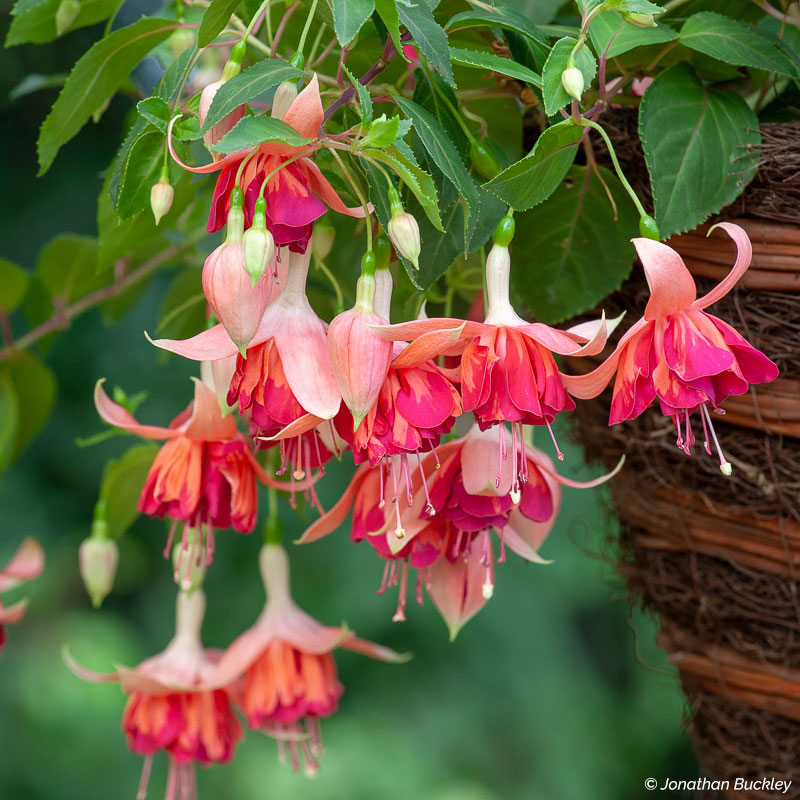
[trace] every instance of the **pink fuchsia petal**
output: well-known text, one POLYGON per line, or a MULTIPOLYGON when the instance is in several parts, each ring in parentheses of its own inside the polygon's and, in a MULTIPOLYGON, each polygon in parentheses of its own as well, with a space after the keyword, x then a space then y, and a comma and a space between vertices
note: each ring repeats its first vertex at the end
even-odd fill
POLYGON ((22 543, 6 565, 0 569, 0 592, 8 590, 23 582, 31 580, 39 576, 44 568, 45 558, 43 549, 36 539, 28 537, 22 543))
POLYGON ((777 378, 779 373, 777 365, 761 352, 754 347, 732 327, 723 321, 707 313, 706 316, 722 334, 726 344, 730 347, 736 359, 737 365, 744 379, 750 384, 771 382, 777 378))
POLYGON ((501 534, 505 545, 515 553, 529 562, 545 565, 553 563, 552 560, 543 559, 538 553, 538 548, 546 538, 555 523, 555 515, 549 522, 537 522, 530 520, 517 510, 513 510, 509 516, 508 523, 501 534))
POLYGON ((722 222, 711 227, 708 232, 708 236, 718 227, 726 231, 733 240, 737 248, 737 255, 736 260, 729 274, 704 296, 694 301, 693 308, 702 309, 718 301, 728 293, 743 275, 749 267, 752 259, 752 245, 748 236, 744 229, 734 223, 722 222))
MULTIPOLYGON (((308 159, 296 162, 305 175, 310 189, 321 200, 332 210, 356 218, 363 218, 366 212, 363 206, 347 207, 316 164, 308 159)), ((371 214, 373 210, 372 203, 368 203, 368 210, 371 214)))
POLYGON ((648 324, 645 320, 641 319, 632 326, 624 335, 613 352, 602 364, 590 372, 583 375, 567 375, 560 372, 562 381, 569 394, 580 399, 591 399, 599 395, 606 387, 616 371, 623 349, 628 342, 648 324))
POLYGON ((341 642, 340 647, 365 656, 378 660, 395 663, 403 663, 411 658, 410 654, 403 654, 386 647, 367 640, 361 639, 352 634, 347 638, 341 642))
POLYGON ((547 476, 562 485, 578 489, 588 489, 597 487, 605 483, 614 477, 622 468, 627 457, 623 454, 614 469, 598 478, 583 482, 567 478, 561 475, 552 468, 552 461, 549 467, 543 460, 537 458, 538 466, 541 471, 547 476))
POLYGON ((670 369, 683 381, 689 383, 701 377, 717 375, 729 369, 734 362, 734 356, 726 347, 723 337, 704 312, 691 312, 675 314, 670 317, 663 332, 663 352, 665 360, 670 369))
POLYGON ((294 438, 315 429, 319 424, 325 421, 321 418, 313 414, 308 413, 298 418, 284 427, 274 435, 259 437, 266 441, 279 441, 294 438))
POLYGON ((181 115, 177 115, 170 121, 167 132, 167 142, 170 154, 174 161, 185 170, 195 173, 200 173, 204 174, 218 171, 239 160, 253 151, 255 147, 249 148, 229 154, 217 161, 213 161, 209 164, 198 167, 192 167, 184 163, 179 157, 175 151, 172 142, 172 134, 175 123, 180 119, 181 115))
POLYGON ((319 89, 318 78, 316 72, 306 87, 299 93, 283 116, 283 121, 294 128, 302 136, 308 138, 317 138, 323 121, 324 112, 319 89))
POLYGON ((605 317, 603 312, 602 318, 591 325, 592 338, 583 345, 578 344, 577 339, 583 340, 584 337, 555 329, 542 323, 533 323, 520 326, 517 328, 554 353, 565 355, 580 356, 596 355, 604 349, 608 336, 608 330, 605 317))
MULTIPOLYGON (((185 340, 162 339, 153 340, 146 332, 145 337, 156 347, 195 361, 212 361, 227 358, 238 355, 238 350, 225 329, 220 323, 185 340)), ((256 343, 257 336, 251 343, 251 346, 256 343)))
POLYGON ((413 367, 418 366, 446 352, 458 344, 461 338, 464 325, 454 328, 442 330, 435 330, 421 335, 404 348, 400 354, 394 358, 391 365, 395 368, 413 367))
POLYGON ((504 497, 510 492, 514 478, 512 474, 512 462, 509 457, 502 462, 502 469, 498 486, 498 460, 497 455, 500 435, 505 435, 507 446, 511 449, 511 439, 504 426, 495 426, 483 431, 475 424, 464 440, 461 453, 462 479, 464 488, 469 495, 476 495, 504 497))
POLYGON ((129 431, 145 438, 160 440, 170 438, 181 434, 181 430, 154 426, 142 425, 136 422, 135 418, 123 407, 115 403, 108 397, 103 388, 104 379, 99 379, 95 387, 94 400, 98 413, 103 420, 112 426, 129 431))
MULTIPOLYGON (((463 625, 467 622, 488 602, 483 589, 487 576, 487 569, 481 562, 484 542, 480 541, 484 537, 489 538, 489 531, 483 531, 477 538, 473 545, 472 555, 466 559, 460 558, 453 564, 446 558, 438 558, 430 568, 430 583, 427 591, 448 627, 451 641, 455 639, 463 625)), ((490 554, 490 563, 494 564, 491 555, 492 544, 490 539, 486 544, 490 554)), ((488 568, 493 571, 493 567, 488 568)))
MULTIPOLYGON (((369 464, 364 464, 356 471, 344 494, 334 506, 311 525, 295 543, 300 544, 306 544, 320 539, 334 531, 343 523, 350 511, 365 479, 370 472, 369 464)), ((376 496, 375 500, 376 506, 378 501, 376 496)))
POLYGON ((696 287, 693 279, 679 254, 667 245, 648 238, 634 238, 632 241, 644 268, 651 295, 644 313, 644 319, 649 321, 689 307, 696 300, 696 287))
POLYGON ((234 418, 230 414, 223 416, 220 409, 216 393, 197 378, 193 378, 195 386, 194 399, 192 407, 192 414, 183 432, 189 438, 202 441, 222 441, 233 439, 237 434, 237 428, 234 418))

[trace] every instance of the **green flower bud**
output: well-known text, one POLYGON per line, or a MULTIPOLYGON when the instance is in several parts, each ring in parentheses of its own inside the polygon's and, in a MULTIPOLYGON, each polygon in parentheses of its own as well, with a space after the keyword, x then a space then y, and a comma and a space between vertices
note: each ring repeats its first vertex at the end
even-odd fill
POLYGON ((503 170, 497 158, 492 151, 484 142, 475 140, 470 147, 470 159, 473 167, 480 177, 486 180, 490 180, 498 175, 503 170))
POLYGON ((496 228, 494 236, 494 243, 501 247, 508 247, 512 241, 515 231, 515 222, 511 214, 502 217, 496 228))
POLYGON ((158 225, 163 217, 169 212, 174 198, 174 190, 171 184, 163 178, 151 187, 150 198, 151 209, 153 213, 156 225, 158 225))
POLYGON ((398 252, 412 264, 415 269, 419 269, 419 257, 421 250, 421 241, 418 223, 413 215, 404 211, 390 218, 387 227, 387 232, 392 243, 398 252))
POLYGON ((648 215, 643 215, 639 221, 639 229, 642 237, 652 239, 656 241, 660 241, 660 233, 655 219, 648 215))
POLYGON ((244 232, 242 243, 243 266, 251 278, 251 286, 255 286, 263 275, 272 259, 274 254, 275 245, 273 235, 266 229, 265 200, 260 196, 256 203, 254 217, 252 226, 244 232))
POLYGON ((584 78, 582 72, 577 67, 571 66, 562 71, 561 82, 564 89, 568 95, 576 100, 580 100, 584 89, 584 78))
POLYGON ((62 0, 55 14, 56 31, 58 38, 68 32, 78 16, 81 10, 81 6, 79 0, 62 0))
MULTIPOLYGON (((96 535, 96 530, 100 527, 96 520, 93 525, 94 533, 83 541, 79 549, 79 567, 82 580, 94 607, 99 608, 103 600, 110 592, 113 585, 118 563, 118 547, 115 541, 106 535, 96 535)), ((103 521, 102 526, 107 527, 103 521)))
POLYGON ((657 24, 652 14, 648 14, 632 12, 623 12, 622 15, 623 20, 634 26, 643 28, 652 27, 657 27, 657 24))

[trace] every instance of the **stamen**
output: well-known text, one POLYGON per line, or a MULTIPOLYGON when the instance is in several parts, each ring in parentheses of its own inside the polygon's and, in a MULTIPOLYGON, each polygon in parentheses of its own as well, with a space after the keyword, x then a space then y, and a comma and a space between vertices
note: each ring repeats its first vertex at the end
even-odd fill
POLYGON ((213 558, 215 551, 215 533, 212 525, 207 525, 206 552, 206 567, 210 567, 213 562, 213 558))
POLYGON ((402 525, 399 507, 398 489, 399 475, 399 471, 395 469, 393 472, 394 497, 392 501, 395 507, 396 523, 395 535, 400 539, 404 538, 405 532, 402 525))
POLYGON ((287 466, 286 449, 287 451, 286 441, 282 439, 279 443, 280 462, 280 466, 276 474, 277 476, 281 476, 286 473, 287 466))
POLYGON ((318 470, 319 476, 323 476, 325 473, 325 469, 322 462, 322 458, 320 448, 320 437, 316 431, 312 431, 311 436, 312 436, 315 448, 318 466, 318 470))
POLYGON ((417 456, 419 471, 422 481, 423 488, 426 498, 426 505, 425 510, 428 515, 434 517, 436 512, 430 497, 425 474, 423 469, 421 457, 419 450, 416 451, 417 456))
POLYGON ((550 422, 545 419, 545 423, 548 429, 552 441, 556 451, 558 460, 563 462, 564 458, 564 454, 560 450, 551 427, 550 422))
POLYGON ((407 454, 403 453, 400 457, 406 484, 406 495, 407 503, 410 508, 413 503, 413 489, 408 464, 408 459, 407 454))
POLYGON ((398 594, 398 604, 397 609, 393 617, 393 622, 401 622, 406 620, 405 612, 408 576, 408 561, 404 559, 403 563, 400 587, 398 594))
POLYGON ((700 415, 703 427, 704 435, 704 449, 708 455, 712 455, 709 442, 709 437, 707 427, 706 419, 701 409, 700 415))
POLYGON ((151 772, 153 760, 153 756, 150 755, 145 757, 136 796, 136 800, 145 800, 151 772))
POLYGON ((169 558, 176 528, 178 523, 177 519, 172 522, 163 554, 164 558, 169 558))
POLYGON ((732 474, 732 466, 725 458, 720 447, 707 407, 704 403, 701 410, 705 415, 716 449, 720 459, 720 469, 723 475, 727 477, 732 474))
POLYGON ((387 560, 384 568, 383 575, 380 587, 376 594, 381 595, 386 592, 387 584, 387 580, 389 573, 391 563, 387 560))
POLYGON ((397 561, 393 560, 391 563, 391 567, 389 575, 389 582, 388 584, 390 588, 395 586, 398 582, 398 574, 397 561))
POLYGON ((321 728, 319 718, 315 717, 305 717, 306 730, 308 734, 311 751, 316 757, 323 756, 324 750, 321 734, 321 728))
POLYGON ((379 464, 379 471, 380 493, 380 498, 378 506, 379 509, 383 509, 385 506, 384 488, 385 484, 384 469, 384 461, 382 458, 379 464))
POLYGON ((419 606, 423 606, 423 596, 422 575, 418 570, 416 578, 415 585, 416 602, 419 606))
POLYGON ((435 465, 435 469, 439 470, 441 466, 437 451, 435 446, 431 445, 431 450, 434 455, 436 463, 435 465))
POLYGON ((170 759, 168 773, 167 784, 165 794, 165 800, 175 800, 178 783, 178 773, 179 767, 171 757, 170 759))
POLYGON ((505 526, 499 530, 500 546, 500 552, 497 563, 501 564, 506 562, 506 553, 504 540, 504 536, 505 526))
POLYGON ((676 446, 682 449, 684 445, 681 428, 680 424, 679 413, 673 416, 673 420, 676 424, 677 432, 676 446))
POLYGON ((297 438, 295 449, 296 449, 297 461, 296 467, 293 473, 293 476, 297 481, 305 479, 305 473, 302 467, 303 459, 303 437, 302 434, 297 438))

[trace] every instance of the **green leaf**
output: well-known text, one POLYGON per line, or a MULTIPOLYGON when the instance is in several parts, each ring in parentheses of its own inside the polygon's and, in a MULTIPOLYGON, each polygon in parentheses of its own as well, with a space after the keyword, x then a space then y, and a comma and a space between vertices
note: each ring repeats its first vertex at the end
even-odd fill
POLYGON ((332 0, 334 23, 334 29, 337 39, 342 46, 347 46, 355 39, 361 28, 375 10, 375 0, 332 0))
POLYGON ((33 73, 25 76, 8 94, 8 99, 12 101, 28 95, 38 91, 63 86, 68 76, 62 73, 49 75, 44 75, 33 73))
POLYGON ((221 32, 226 26, 240 0, 211 0, 203 15, 198 34, 198 47, 207 47, 221 32))
POLYGON ((121 221, 129 218, 149 207, 151 187, 158 182, 164 163, 165 141, 164 135, 151 128, 140 135, 133 144, 129 154, 120 186, 116 209, 118 217, 121 221))
POLYGON ((582 129, 570 120, 566 120, 547 128, 538 138, 532 151, 526 156, 506 169, 484 186, 490 190, 512 207, 519 210, 531 208, 548 198, 560 184, 574 160, 582 134, 582 129))
POLYGON ((232 130, 227 133, 220 142, 210 148, 214 152, 229 153, 258 145, 265 142, 279 141, 292 146, 303 146, 314 140, 302 136, 292 127, 281 120, 264 115, 243 117, 232 130))
MULTIPOLYGON (((12 20, 5 43, 6 47, 27 43, 43 44, 55 40, 58 36, 55 17, 62 0, 17 0, 11 12, 12 20)), ((70 31, 98 23, 110 15, 119 7, 119 0, 80 0, 80 9, 68 29, 70 31)))
POLYGON ((614 58, 637 47, 674 41, 679 35, 671 28, 666 25, 643 28, 626 23, 619 13, 610 12, 597 15, 592 21, 589 28, 590 37, 596 52, 601 54, 607 51, 607 58, 614 58))
POLYGON ((749 25, 713 12, 702 12, 689 17, 680 30, 680 42, 689 48, 729 64, 754 68, 792 77, 796 74, 792 63, 767 34, 749 25))
POLYGON ((202 269, 198 267, 190 267, 176 274, 165 293, 159 317, 157 332, 161 337, 181 339, 187 338, 204 329, 206 304, 202 288, 202 269))
POLYGON ((40 253, 35 273, 51 298, 65 303, 69 303, 104 285, 105 280, 96 274, 98 244, 96 238, 64 233, 47 244, 40 253))
POLYGON ((377 13, 387 30, 397 51, 402 55, 402 42, 400 37, 399 24, 399 17, 396 4, 396 0, 375 0, 375 5, 377 13))
POLYGON ((13 384, 8 372, 4 370, 0 374, 0 471, 6 468, 12 461, 15 448, 19 419, 19 407, 13 384))
POLYGON ((417 199, 426 216, 437 230, 443 230, 438 204, 438 196, 435 184, 431 176, 423 170, 395 145, 373 150, 364 150, 364 155, 372 158, 390 167, 405 184, 417 199))
POLYGON ((446 32, 435 20, 431 9, 424 2, 420 2, 411 8, 400 4, 397 8, 400 21, 410 32, 416 45, 432 67, 442 76, 449 85, 455 86, 450 59, 448 40, 446 32))
POLYGON ((170 107, 166 101, 160 97, 156 96, 152 96, 141 101, 137 105, 137 111, 141 116, 156 127, 161 134, 166 135, 167 129, 173 113, 170 107))
POLYGON ((285 62, 275 59, 265 59, 246 69, 222 85, 217 92, 212 103, 202 129, 203 134, 224 118, 231 111, 262 93, 277 86, 284 81, 303 77, 304 73, 285 62))
MULTIPOLYGON (((573 99, 565 90, 562 85, 561 78, 563 72, 567 67, 569 57, 578 40, 569 37, 564 37, 555 43, 544 66, 542 75, 543 93, 546 115, 551 116, 570 103, 573 99)), ((583 73, 585 87, 589 86, 593 80, 596 73, 597 66, 595 58, 587 46, 583 46, 577 52, 574 60, 575 66, 583 73)))
POLYGON ((635 13, 657 15, 665 12, 665 8, 645 0, 605 0, 604 4, 604 11, 613 12, 618 12, 635 13))
POLYGON ((688 64, 680 63, 659 74, 644 94, 639 113, 639 131, 652 184, 657 223, 663 238, 691 229, 730 203, 739 195, 755 174, 759 159, 758 146, 761 142, 758 120, 741 96, 734 92, 721 92, 704 87, 688 64))
POLYGON ((7 363, 6 372, 13 385, 18 407, 18 415, 16 433, 11 458, 16 459, 19 455, 43 428, 50 417, 55 401, 57 385, 55 376, 51 369, 29 352, 21 352, 7 363))
POLYGON ((382 115, 370 124, 364 137, 358 141, 358 148, 369 147, 382 147, 392 144, 396 139, 404 134, 400 133, 401 122, 404 123, 405 133, 407 133, 411 126, 409 120, 402 120, 397 115, 389 119, 386 115, 382 115))
POLYGON ((542 47, 548 47, 547 37, 540 32, 522 13, 506 7, 497 6, 492 9, 481 10, 474 9, 457 14, 451 18, 445 27, 450 31, 462 30, 478 26, 490 26, 512 31, 527 37, 542 47))
POLYGON ((560 322, 592 308, 620 286, 631 270, 635 254, 629 238, 638 235, 638 213, 616 176, 605 168, 598 168, 614 199, 616 216, 602 182, 594 172, 584 166, 572 166, 566 180, 545 203, 516 217, 516 233, 512 248, 511 284, 514 297, 523 303, 537 319, 549 324, 560 322))
POLYGON ((450 47, 451 60, 457 64, 469 67, 476 67, 483 70, 489 70, 541 87, 542 83, 541 76, 522 65, 516 63, 510 59, 500 57, 490 53, 462 48, 450 47))
POLYGON ((27 290, 29 278, 28 274, 23 269, 12 262, 5 259, 0 259, 0 310, 10 314, 19 306, 27 290))
POLYGON ((112 96, 147 52, 167 38, 177 25, 174 21, 151 18, 142 18, 137 22, 114 32, 94 44, 77 62, 41 128, 37 146, 40 167, 39 176, 47 172, 61 146, 75 136, 92 115, 112 96))
POLYGON ((359 102, 362 124, 369 124, 373 116, 373 106, 370 94, 364 85, 343 65, 343 69, 349 80, 356 90, 359 102))
POLYGON ((549 54, 549 48, 545 48, 537 42, 524 35, 511 31, 506 31, 505 36, 512 58, 518 63, 540 73, 549 54))
POLYGON ((158 451, 158 447, 151 443, 136 445, 128 449, 120 458, 109 461, 104 471, 100 491, 100 500, 105 502, 109 533, 112 538, 119 539, 130 527, 138 516, 138 500, 149 470, 158 451))
POLYGON ((469 219, 471 214, 477 214, 480 206, 480 198, 477 185, 462 161, 456 148, 436 118, 419 105, 398 95, 393 96, 402 111, 412 120, 416 132, 433 162, 458 192, 466 205, 464 217, 465 227, 465 249, 469 249, 469 219))

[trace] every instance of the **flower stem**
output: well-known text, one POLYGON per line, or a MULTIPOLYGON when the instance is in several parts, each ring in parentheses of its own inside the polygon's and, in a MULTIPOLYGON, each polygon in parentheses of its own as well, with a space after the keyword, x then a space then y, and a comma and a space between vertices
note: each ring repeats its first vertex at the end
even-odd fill
POLYGON ((304 27, 302 31, 300 39, 297 46, 297 52, 302 54, 309 29, 316 10, 318 0, 313 0, 306 19, 304 27))
POLYGON ((649 217, 638 197, 622 171, 613 144, 604 129, 597 123, 582 116, 578 123, 583 127, 590 127, 596 130, 602 137, 607 147, 616 173, 620 181, 632 200, 639 213, 640 217, 649 217))
POLYGON ((337 162, 342 171, 365 211, 365 217, 367 237, 367 251, 372 251, 372 227, 370 223, 370 216, 369 205, 363 193, 359 187, 336 150, 332 148, 327 148, 337 162))

